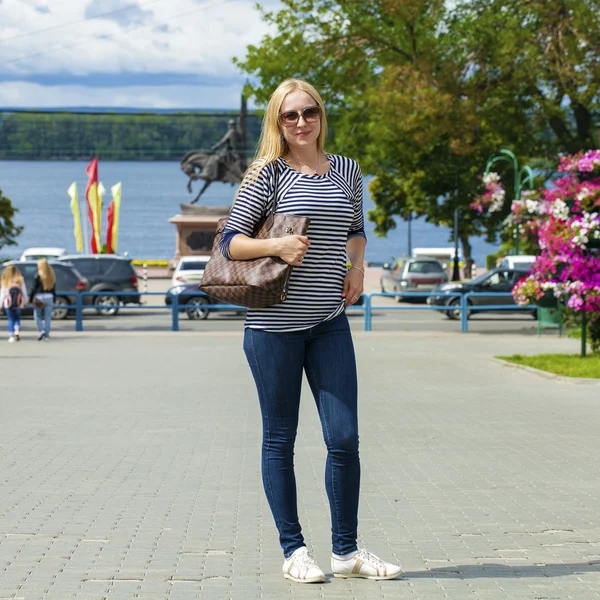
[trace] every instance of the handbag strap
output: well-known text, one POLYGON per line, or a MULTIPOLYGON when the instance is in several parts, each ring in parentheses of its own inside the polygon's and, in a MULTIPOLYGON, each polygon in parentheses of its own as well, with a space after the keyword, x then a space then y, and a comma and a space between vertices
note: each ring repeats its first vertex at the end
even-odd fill
POLYGON ((271 205, 271 210, 266 212, 266 216, 274 215, 276 211, 278 203, 279 203, 278 192, 280 174, 280 170, 276 160, 274 163, 275 172, 274 175, 274 186, 273 199, 271 205))

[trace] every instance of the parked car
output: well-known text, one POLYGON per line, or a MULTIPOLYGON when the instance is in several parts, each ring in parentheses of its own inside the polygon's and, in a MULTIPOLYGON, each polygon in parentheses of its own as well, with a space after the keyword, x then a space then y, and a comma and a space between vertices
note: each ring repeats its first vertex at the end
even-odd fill
POLYGON ((536 260, 538 256, 532 255, 511 255, 503 258, 498 265, 499 268, 509 269, 528 270, 533 264, 536 260))
POLYGON ((90 292, 97 292, 97 295, 89 296, 92 304, 96 305, 98 313, 104 316, 112 316, 117 315, 121 304, 140 304, 140 294, 121 296, 111 294, 111 292, 138 292, 138 278, 130 258, 113 255, 93 254, 83 255, 67 255, 58 260, 71 263, 88 279, 90 292))
POLYGON ((174 271, 172 278, 172 285, 175 286, 184 283, 198 283, 201 281, 204 270, 210 258, 209 256, 186 256, 181 257, 174 271))
MULTIPOLYGON (((449 319, 460 319, 460 310, 461 298, 456 296, 449 296, 450 293, 456 293, 465 294, 469 292, 487 293, 511 292, 516 283, 528 274, 527 269, 511 269, 495 268, 465 283, 452 282, 443 284, 435 288, 431 296, 427 298, 427 303, 434 306, 444 306, 455 307, 451 310, 441 310, 449 319)), ((476 296, 467 300, 469 306, 514 305, 515 301, 511 296, 501 297, 487 296, 476 296)), ((508 313, 513 312, 523 312, 523 309, 500 309, 496 312, 508 313)), ((473 312, 485 312, 485 308, 477 311, 466 311, 469 318, 473 312)), ((537 318, 537 311, 531 310, 532 317, 537 318)))
POLYGON ((56 259, 62 256, 66 256, 67 252, 64 248, 48 247, 34 247, 24 250, 20 258, 20 261, 34 260, 38 260, 42 258, 46 258, 49 260, 56 259))
MULTIPOLYGON (((398 293, 403 292, 429 292, 439 285, 448 281, 448 274, 439 260, 430 258, 409 258, 397 260, 393 267, 385 267, 380 281, 382 292, 398 293)), ((414 300, 424 302, 426 297, 409 297, 397 296, 398 302, 414 300)))
MULTIPOLYGON (((210 313, 215 312, 207 308, 208 305, 223 304, 224 303, 207 295, 198 288, 198 283, 189 283, 185 284, 179 284, 168 289, 165 298, 165 303, 168 307, 172 305, 173 296, 180 295, 179 300, 180 310, 185 312, 189 319, 196 320, 202 320, 207 319, 210 313)), ((233 311, 238 314, 244 314, 247 310, 244 308, 233 311)))
MULTIPOLYGON (((66 319, 68 315, 74 313, 74 309, 68 309, 63 307, 76 304, 76 293, 89 290, 89 284, 87 280, 72 264, 65 262, 49 261, 56 275, 56 289, 57 295, 54 302, 55 306, 52 313, 53 318, 58 320, 66 319)), ((4 266, 11 264, 15 264, 23 276, 29 293, 32 288, 35 276, 37 273, 37 261, 28 260, 26 261, 8 261, 4 266)), ((24 311, 23 315, 29 315, 33 314, 33 308, 28 306, 24 311)), ((83 296, 84 304, 89 304, 92 298, 83 296)))

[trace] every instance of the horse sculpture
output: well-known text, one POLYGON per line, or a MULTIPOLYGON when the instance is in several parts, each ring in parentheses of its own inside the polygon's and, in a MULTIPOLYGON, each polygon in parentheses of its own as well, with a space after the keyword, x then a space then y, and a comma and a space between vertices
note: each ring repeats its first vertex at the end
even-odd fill
POLYGON ((233 185, 241 182, 244 174, 244 168, 240 159, 230 152, 224 153, 211 153, 191 151, 184 156, 181 162, 181 169, 189 178, 187 185, 188 192, 192 194, 192 182, 201 179, 205 181, 204 185, 192 201, 191 204, 195 204, 213 181, 219 181, 233 185))
POLYGON ((189 178, 187 185, 188 192, 192 194, 192 182, 199 179, 204 180, 204 185, 190 204, 195 204, 213 181, 218 181, 234 185, 241 182, 246 168, 246 162, 245 158, 247 134, 246 129, 246 122, 247 112, 246 99, 242 94, 241 108, 238 123, 233 119, 228 120, 228 130, 218 142, 211 147, 209 152, 197 151, 188 152, 181 161, 181 169, 189 178))

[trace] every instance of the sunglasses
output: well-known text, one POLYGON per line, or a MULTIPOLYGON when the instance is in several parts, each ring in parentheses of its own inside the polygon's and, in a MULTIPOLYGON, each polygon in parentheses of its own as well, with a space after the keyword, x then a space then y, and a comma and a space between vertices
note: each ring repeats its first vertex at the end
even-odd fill
POLYGON ((302 111, 288 111, 279 113, 279 119, 282 125, 286 127, 292 127, 297 125, 301 116, 306 123, 313 123, 319 121, 321 114, 321 109, 318 105, 304 108, 302 111))

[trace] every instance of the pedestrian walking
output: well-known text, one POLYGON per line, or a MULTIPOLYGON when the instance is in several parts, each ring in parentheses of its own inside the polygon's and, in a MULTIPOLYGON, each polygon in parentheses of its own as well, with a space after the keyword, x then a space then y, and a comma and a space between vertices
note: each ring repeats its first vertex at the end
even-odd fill
POLYGON ((0 288, 0 305, 4 310, 7 317, 9 335, 8 342, 20 341, 21 331, 21 310, 26 307, 27 295, 27 289, 23 277, 18 268, 14 265, 8 265, 2 272, 0 288))
POLYGON ((401 567, 384 561, 357 544, 360 473, 357 406, 358 395, 357 374, 353 342, 344 308, 357 302, 363 290, 365 237, 362 204, 363 189, 361 169, 354 160, 324 151, 327 128, 324 103, 316 89, 304 80, 290 79, 280 84, 271 97, 265 114, 257 157, 246 173, 221 239, 220 251, 231 260, 246 260, 273 255, 294 266, 285 302, 266 308, 248 309, 243 346, 257 389, 263 424, 262 463, 263 485, 278 531, 284 555, 283 576, 299 583, 324 582, 325 576, 306 547, 299 522, 293 458, 298 421, 302 377, 305 372, 317 406, 327 450, 325 480, 332 522, 332 572, 335 577, 359 577, 371 579, 393 579, 401 573, 401 567), (307 233, 263 240, 251 238, 254 228, 273 202, 277 193, 277 212, 310 217, 307 233))
POLYGON ((34 304, 34 311, 35 319, 39 334, 38 341, 50 341, 50 336, 53 306, 56 294, 56 279, 54 271, 47 259, 43 258, 38 261, 37 266, 38 267, 31 292, 30 303, 34 304))

